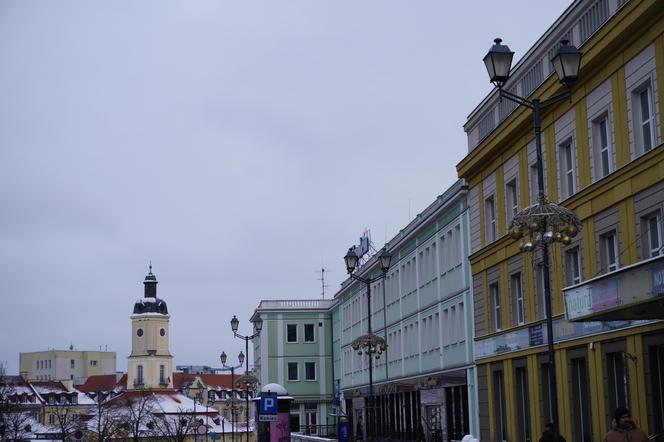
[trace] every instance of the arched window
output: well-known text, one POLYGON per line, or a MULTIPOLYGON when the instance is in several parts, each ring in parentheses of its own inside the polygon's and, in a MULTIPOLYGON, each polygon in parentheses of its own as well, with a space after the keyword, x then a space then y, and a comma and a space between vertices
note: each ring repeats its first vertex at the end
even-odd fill
POLYGON ((142 365, 138 365, 137 368, 137 378, 136 383, 139 384, 143 384, 143 367, 142 365))

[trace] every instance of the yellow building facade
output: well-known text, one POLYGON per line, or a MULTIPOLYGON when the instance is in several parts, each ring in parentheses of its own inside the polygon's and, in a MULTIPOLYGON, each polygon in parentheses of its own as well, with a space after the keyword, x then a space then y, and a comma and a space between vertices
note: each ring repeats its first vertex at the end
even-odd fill
MULTIPOLYGON (((550 265, 560 433, 571 441, 599 441, 610 428, 615 407, 628 405, 640 427, 650 434, 664 429, 664 257, 664 147, 661 140, 664 121, 664 10, 661 0, 576 0, 513 68, 504 90, 526 97, 546 99, 563 91, 549 63, 561 40, 568 39, 583 52, 579 80, 571 87, 572 98, 542 112, 544 186, 549 199, 575 212, 584 227, 569 245, 556 244, 551 247, 550 265)), ((475 311, 475 354, 478 371, 481 441, 520 441, 538 439, 550 417, 541 253, 521 252, 519 243, 507 237, 509 223, 516 212, 536 202, 537 188, 532 112, 502 100, 494 90, 472 113, 464 127, 468 135, 469 153, 457 166, 459 176, 468 180, 471 218, 471 257, 475 311)))
POLYGON ((34 352, 19 353, 19 372, 23 378, 30 381, 39 380, 73 380, 75 384, 81 383, 90 376, 98 375, 115 374, 116 368, 116 353, 107 351, 81 351, 72 349, 66 350, 50 350, 34 352))

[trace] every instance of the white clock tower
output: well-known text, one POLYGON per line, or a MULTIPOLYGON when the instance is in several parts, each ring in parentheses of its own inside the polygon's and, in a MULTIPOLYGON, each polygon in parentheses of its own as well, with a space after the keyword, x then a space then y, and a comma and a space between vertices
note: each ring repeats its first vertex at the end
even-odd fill
POLYGON ((166 301, 157 298, 157 280, 150 265, 149 272, 144 281, 144 297, 135 303, 132 317, 132 354, 128 357, 127 390, 166 389, 172 389, 172 356, 169 351, 169 317, 166 301))

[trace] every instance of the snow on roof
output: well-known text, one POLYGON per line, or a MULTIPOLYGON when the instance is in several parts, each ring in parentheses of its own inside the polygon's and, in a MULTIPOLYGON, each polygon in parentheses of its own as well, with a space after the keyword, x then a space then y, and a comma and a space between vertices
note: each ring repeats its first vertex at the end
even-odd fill
MULTIPOLYGON (((179 393, 173 394, 162 394, 156 393, 155 397, 161 412, 166 413, 193 413, 195 408, 193 400, 184 395, 179 393)), ((196 404, 196 411, 203 412, 204 406, 196 404)))

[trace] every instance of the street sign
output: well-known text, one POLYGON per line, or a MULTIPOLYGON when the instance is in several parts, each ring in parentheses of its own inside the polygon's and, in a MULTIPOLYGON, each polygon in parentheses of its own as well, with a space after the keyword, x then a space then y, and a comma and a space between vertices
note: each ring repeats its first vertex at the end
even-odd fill
POLYGON ((207 430, 207 426, 203 424, 199 424, 196 428, 196 432, 198 435, 202 435, 206 434, 207 430))
POLYGON ((277 405, 277 396, 260 396, 260 416, 265 414, 270 415, 276 415, 278 410, 277 405))
POLYGON ((83 436, 83 434, 81 430, 76 430, 74 433, 74 438, 77 440, 81 440, 83 436))
POLYGON ((260 414, 259 417, 259 422, 268 422, 277 421, 278 419, 276 414, 260 414))

